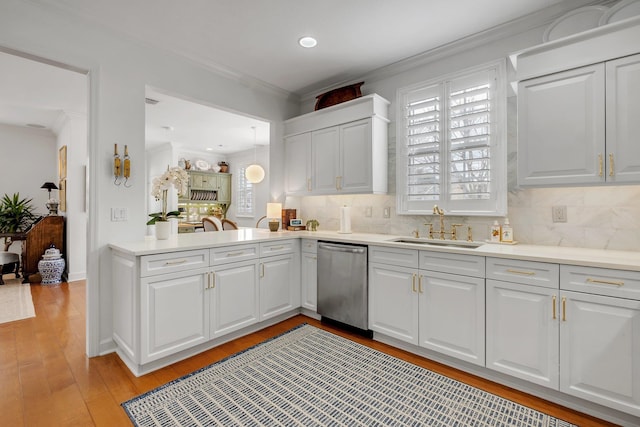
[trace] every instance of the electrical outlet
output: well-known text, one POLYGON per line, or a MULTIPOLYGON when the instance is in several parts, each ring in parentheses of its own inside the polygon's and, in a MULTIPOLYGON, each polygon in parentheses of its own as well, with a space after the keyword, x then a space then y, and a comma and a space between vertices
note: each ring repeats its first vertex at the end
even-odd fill
POLYGON ((114 222, 127 221, 128 219, 128 212, 127 208, 111 208, 111 221, 114 222))
POLYGON ((552 220, 554 223, 563 222, 567 222, 567 210, 566 206, 553 206, 552 209, 552 220))
POLYGON ((383 210, 383 218, 390 218, 390 207, 385 207, 383 210))
POLYGON ((367 206, 365 209, 365 217, 372 217, 372 208, 371 206, 367 206))

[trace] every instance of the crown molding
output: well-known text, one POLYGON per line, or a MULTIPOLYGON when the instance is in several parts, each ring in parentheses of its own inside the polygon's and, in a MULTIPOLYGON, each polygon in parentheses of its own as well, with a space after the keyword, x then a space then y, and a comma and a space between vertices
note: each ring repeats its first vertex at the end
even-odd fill
POLYGON ((351 76, 347 79, 327 84, 316 85, 305 88, 300 91, 300 101, 304 103, 314 99, 319 94, 355 82, 364 80, 369 83, 377 81, 417 68, 494 41, 506 38, 548 25, 561 16, 570 11, 582 7, 592 5, 610 5, 618 2, 613 0, 566 0, 562 2, 491 28, 437 47, 407 58, 371 71, 363 75, 351 76))

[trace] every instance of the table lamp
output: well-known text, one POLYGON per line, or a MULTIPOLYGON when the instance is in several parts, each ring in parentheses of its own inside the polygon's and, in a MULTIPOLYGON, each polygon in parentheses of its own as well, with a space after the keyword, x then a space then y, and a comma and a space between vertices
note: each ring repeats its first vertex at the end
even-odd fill
POLYGON ((279 225, 279 219, 282 214, 282 203, 267 203, 267 216, 269 219, 269 229, 273 232, 278 231, 279 225))

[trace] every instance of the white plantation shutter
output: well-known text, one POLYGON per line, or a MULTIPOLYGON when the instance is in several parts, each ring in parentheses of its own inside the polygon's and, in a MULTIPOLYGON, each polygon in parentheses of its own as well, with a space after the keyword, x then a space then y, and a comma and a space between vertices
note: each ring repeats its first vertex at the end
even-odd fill
POLYGON ((254 216, 254 197, 253 184, 247 180, 245 175, 246 167, 242 166, 236 175, 237 183, 237 191, 236 198, 237 202, 236 211, 236 216, 254 216))
POLYGON ((506 204, 505 163, 506 159, 504 107, 506 99, 501 87, 504 83, 500 77, 504 75, 504 62, 415 87, 401 89, 398 94, 399 113, 397 147, 398 209, 400 213, 431 213, 435 203, 450 213, 470 215, 488 215, 503 214, 506 204))

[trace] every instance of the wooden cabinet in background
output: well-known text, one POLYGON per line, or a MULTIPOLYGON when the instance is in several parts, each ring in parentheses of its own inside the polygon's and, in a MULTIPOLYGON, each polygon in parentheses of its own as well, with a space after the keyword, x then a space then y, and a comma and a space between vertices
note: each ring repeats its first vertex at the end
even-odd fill
POLYGON ((46 249, 54 245, 63 254, 65 254, 64 239, 64 228, 65 224, 63 216, 46 216, 32 226, 25 234, 24 240, 22 242, 22 260, 24 283, 29 282, 29 276, 38 273, 38 263, 41 259, 46 249))

